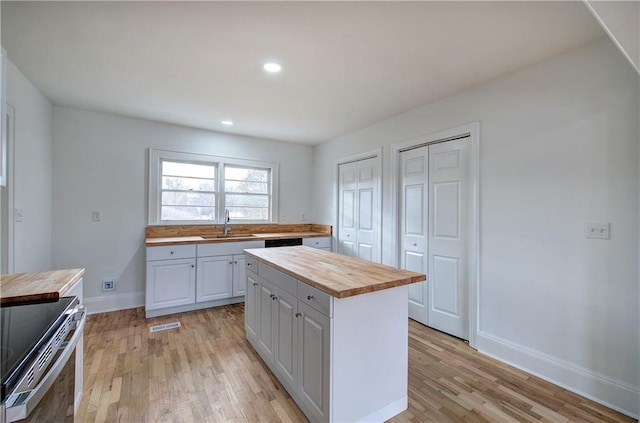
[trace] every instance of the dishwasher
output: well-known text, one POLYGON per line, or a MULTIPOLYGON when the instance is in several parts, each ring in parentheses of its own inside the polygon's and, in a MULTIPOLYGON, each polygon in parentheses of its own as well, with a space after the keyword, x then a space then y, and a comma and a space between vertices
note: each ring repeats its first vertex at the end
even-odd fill
POLYGON ((273 239, 269 240, 269 239, 265 240, 265 248, 281 247, 292 246, 296 246, 303 245, 302 238, 285 238, 283 239, 273 239))

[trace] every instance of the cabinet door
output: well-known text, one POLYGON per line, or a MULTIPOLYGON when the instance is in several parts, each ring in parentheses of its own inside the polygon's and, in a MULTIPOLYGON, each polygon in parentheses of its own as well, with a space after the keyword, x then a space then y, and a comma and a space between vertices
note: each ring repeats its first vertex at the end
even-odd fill
POLYGON ((257 276, 254 272, 246 272, 246 283, 247 287, 245 299, 245 325, 246 335, 253 344, 256 338, 257 330, 258 303, 257 301, 259 293, 259 286, 257 276))
POLYGON ((191 304, 195 303, 195 292, 196 274, 195 269, 196 259, 182 259, 177 260, 151 261, 147 263, 146 290, 146 309, 149 310, 191 304))
POLYGON ((233 258, 234 263, 233 268, 233 297, 245 295, 246 287, 246 270, 245 263, 246 265, 246 260, 244 255, 234 255, 233 258))
POLYGON ((259 280, 258 305, 258 318, 257 322, 258 332, 258 347, 262 353, 262 358, 269 363, 273 363, 274 350, 273 321, 272 316, 274 307, 275 308, 273 299, 274 295, 274 288, 263 280, 259 280))
POLYGON ((329 421, 329 343, 330 319, 301 301, 298 304, 298 310, 300 314, 298 326, 298 386, 302 408, 314 416, 310 420, 329 421))
POLYGON ((212 257, 197 258, 197 272, 198 270, 196 302, 201 302, 227 298, 232 297, 233 256, 216 256, 212 257))
POLYGON ((298 347, 297 343, 298 335, 297 328, 298 324, 297 307, 298 302, 296 297, 280 289, 276 289, 276 296, 274 297, 276 309, 273 315, 274 321, 274 362, 275 372, 281 382, 286 386, 295 391, 297 384, 297 355, 298 347))

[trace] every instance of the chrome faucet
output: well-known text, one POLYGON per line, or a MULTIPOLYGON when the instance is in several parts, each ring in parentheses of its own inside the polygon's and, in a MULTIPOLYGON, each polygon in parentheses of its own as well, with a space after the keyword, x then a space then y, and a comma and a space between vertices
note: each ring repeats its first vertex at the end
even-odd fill
POLYGON ((223 236, 227 236, 232 230, 233 229, 229 226, 230 218, 228 209, 225 209, 225 213, 223 231, 223 236))

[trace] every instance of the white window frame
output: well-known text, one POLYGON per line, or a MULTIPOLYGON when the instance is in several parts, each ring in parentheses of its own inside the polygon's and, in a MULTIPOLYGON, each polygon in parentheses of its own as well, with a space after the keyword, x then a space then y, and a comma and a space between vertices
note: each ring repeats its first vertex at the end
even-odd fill
POLYGON ((245 220, 235 219, 230 223, 277 223, 278 209, 279 167, 279 163, 252 160, 193 153, 180 152, 149 148, 148 207, 148 225, 201 225, 222 224, 224 220, 225 200, 225 175, 224 171, 226 165, 270 170, 270 188, 269 217, 268 221, 258 220, 245 220), (161 160, 188 162, 199 164, 216 165, 216 220, 161 220, 161 209, 160 198, 162 178, 161 171, 161 160))

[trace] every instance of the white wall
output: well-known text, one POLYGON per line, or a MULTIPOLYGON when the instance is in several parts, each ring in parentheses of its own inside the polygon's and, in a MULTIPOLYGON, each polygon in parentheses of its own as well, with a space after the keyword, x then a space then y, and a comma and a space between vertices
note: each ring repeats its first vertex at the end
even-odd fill
POLYGON ((91 311, 132 307, 144 304, 145 257, 144 238, 147 216, 148 147, 155 148, 276 162, 280 163, 280 180, 279 201, 280 213, 288 215, 287 223, 299 222, 303 212, 310 222, 311 208, 312 146, 237 136, 108 114, 55 106, 53 116, 54 151, 53 155, 54 191, 53 217, 55 224, 53 231, 53 261, 56 268, 83 267, 87 270, 84 282, 85 302, 91 311), (116 292, 102 293, 101 280, 105 277, 116 277, 116 292), (91 210, 102 210, 102 222, 91 222, 91 210))
MULTIPOLYGON (((480 121, 480 237, 479 324, 478 349, 637 416, 640 380, 639 277, 638 270, 639 240, 639 76, 607 38, 596 43, 495 80, 462 93, 419 108, 316 146, 314 157, 314 222, 336 225, 334 179, 336 159, 383 146, 384 150, 383 189, 383 246, 387 243, 396 218, 390 214, 390 145, 395 143, 474 121, 480 121), (585 222, 611 222, 611 240, 587 240, 584 236, 585 222)), ((383 262, 396 264, 396 252, 385 248, 383 262)))
POLYGON ((7 93, 7 103, 15 108, 15 162, 8 164, 9 177, 14 176, 8 190, 13 190, 14 207, 22 210, 23 220, 14 224, 14 261, 13 272, 26 272, 52 269, 52 240, 51 236, 52 220, 51 214, 52 200, 52 104, 24 76, 10 60, 8 66, 7 93))

